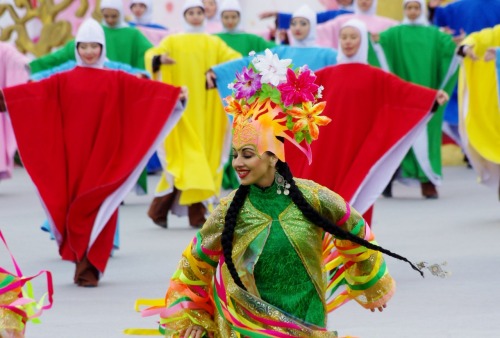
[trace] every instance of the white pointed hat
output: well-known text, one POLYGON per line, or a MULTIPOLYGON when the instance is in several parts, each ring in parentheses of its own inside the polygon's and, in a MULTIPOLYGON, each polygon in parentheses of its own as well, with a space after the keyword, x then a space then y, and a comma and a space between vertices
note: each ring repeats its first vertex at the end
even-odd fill
POLYGON ((221 14, 224 11, 236 11, 240 13, 242 12, 242 10, 240 4, 238 0, 226 0, 222 2, 222 3, 219 10, 221 14))
POLYGON ((78 66, 97 68, 102 68, 106 59, 106 45, 104 32, 102 26, 98 22, 93 19, 89 18, 84 21, 80 26, 77 32, 75 39, 75 55, 77 62, 78 66), (93 65, 89 65, 85 64, 78 53, 78 43, 98 43, 102 45, 102 50, 101 55, 98 61, 93 65))
POLYGON ((201 0, 186 0, 186 1, 183 6, 182 11, 182 13, 185 13, 188 9, 198 7, 202 7, 200 8, 204 9, 204 6, 201 0))

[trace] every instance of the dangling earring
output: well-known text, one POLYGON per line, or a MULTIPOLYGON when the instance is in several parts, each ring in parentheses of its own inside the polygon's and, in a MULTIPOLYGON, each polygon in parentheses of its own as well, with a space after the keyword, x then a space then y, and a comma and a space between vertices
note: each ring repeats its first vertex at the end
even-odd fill
POLYGON ((285 195, 289 195, 289 189, 291 186, 285 179, 283 176, 276 171, 275 174, 275 181, 278 187, 277 188, 277 194, 281 194, 282 193, 285 195), (282 188, 283 190, 283 191, 281 190, 282 188))

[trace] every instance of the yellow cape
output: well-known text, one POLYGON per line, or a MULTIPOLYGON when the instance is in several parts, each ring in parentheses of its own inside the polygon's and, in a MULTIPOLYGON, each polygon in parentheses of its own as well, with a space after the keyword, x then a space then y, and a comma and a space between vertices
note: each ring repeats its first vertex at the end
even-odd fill
MULTIPOLYGON (((469 35, 461 44, 471 46, 480 60, 474 61, 466 57, 460 71, 459 82, 459 120, 461 136, 465 138, 468 152, 472 154, 472 159, 481 176, 487 171, 498 172, 495 168, 500 164, 500 108, 498 94, 498 82, 494 60, 486 63, 483 59, 486 49, 493 47, 500 47, 500 25, 469 35)), ((483 177, 483 181, 492 177, 483 177)), ((492 173, 486 175, 491 176, 492 173)))
POLYGON ((167 53, 176 63, 172 65, 162 65, 155 77, 166 83, 178 86, 186 86, 188 90, 188 97, 186 109, 179 122, 164 141, 164 151, 158 151, 166 169, 156 189, 156 194, 161 196, 171 191, 174 185, 181 193, 179 203, 183 206, 203 201, 219 193, 222 179, 224 161, 227 160, 227 154, 223 157, 223 149, 229 135, 230 128, 228 119, 216 90, 206 90, 205 83, 205 73, 213 66, 242 56, 227 46, 220 38, 202 33, 181 33, 168 36, 157 46, 147 51, 145 55, 145 62, 147 70, 152 74, 152 60, 154 56, 167 53))

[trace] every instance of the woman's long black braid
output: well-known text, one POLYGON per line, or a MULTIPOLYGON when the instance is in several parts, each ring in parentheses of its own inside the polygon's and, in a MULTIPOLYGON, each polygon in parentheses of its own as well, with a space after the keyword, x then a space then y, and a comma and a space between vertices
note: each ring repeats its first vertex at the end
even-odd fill
MULTIPOLYGON (((406 258, 356 236, 336 225, 319 214, 307 201, 300 190, 295 183, 293 176, 286 162, 278 161, 276 168, 278 172, 290 185, 290 196, 293 202, 310 222, 318 226, 338 239, 348 240, 372 250, 378 251, 400 260, 404 261, 410 264, 413 269, 417 271, 423 276, 423 272, 406 258)), ((225 224, 221 239, 225 261, 228 269, 233 279, 238 286, 246 290, 237 272, 232 259, 233 238, 236 221, 239 212, 249 192, 249 186, 245 186, 241 185, 237 191, 230 205, 225 218, 225 224)))
POLYGON ((291 198, 294 203, 301 211, 308 220, 314 224, 320 227, 337 238, 344 240, 348 240, 372 250, 378 251, 402 261, 409 263, 412 268, 417 271, 423 276, 423 272, 419 269, 411 262, 406 258, 356 236, 336 225, 319 214, 307 201, 295 183, 291 172, 288 166, 285 162, 279 161, 276 166, 278 173, 282 175, 291 186, 289 189, 291 198))
POLYGON ((250 189, 250 186, 240 185, 233 198, 225 217, 225 223, 221 238, 221 242, 226 265, 233 279, 238 286, 246 290, 237 272, 232 259, 232 255, 234 231, 236 226, 238 214, 244 203, 250 189))

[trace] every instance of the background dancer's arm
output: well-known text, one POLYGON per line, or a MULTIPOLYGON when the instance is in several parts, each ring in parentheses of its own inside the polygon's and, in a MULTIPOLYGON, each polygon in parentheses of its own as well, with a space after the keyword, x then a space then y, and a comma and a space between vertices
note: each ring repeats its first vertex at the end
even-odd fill
POLYGON ((160 69, 161 65, 175 64, 175 60, 169 57, 169 42, 168 37, 162 40, 158 46, 150 48, 151 49, 147 50, 144 56, 146 70, 152 75, 153 79, 155 75, 160 69))
POLYGON ((62 48, 56 51, 31 61, 29 65, 30 67, 31 74, 35 74, 39 72, 53 68, 63 64, 68 61, 76 61, 75 56, 75 44, 74 40, 71 40, 62 48))
POLYGON ((500 47, 500 25, 498 25, 493 27, 484 29, 478 32, 470 34, 467 38, 463 40, 462 45, 458 49, 457 53, 462 56, 467 57, 474 61, 477 61, 484 58, 484 61, 490 61, 494 59, 495 51, 494 47, 500 47))
POLYGON ((2 113, 6 111, 5 99, 4 98, 3 91, 0 90, 0 113, 2 113))
POLYGON ((208 89, 212 89, 217 87, 216 82, 217 77, 216 76, 215 72, 211 69, 210 69, 206 72, 205 77, 206 75, 206 88, 208 89))
POLYGON ((442 105, 446 103, 449 99, 449 95, 443 90, 439 89, 436 96, 436 101, 438 105, 442 105))

